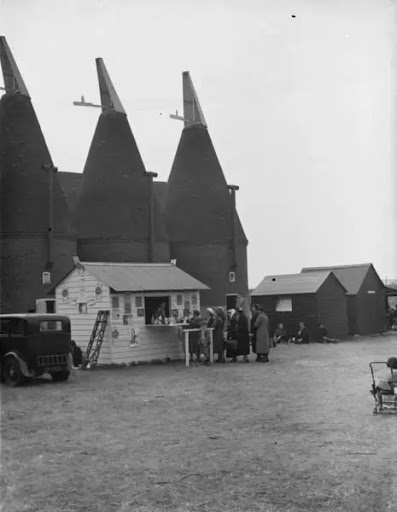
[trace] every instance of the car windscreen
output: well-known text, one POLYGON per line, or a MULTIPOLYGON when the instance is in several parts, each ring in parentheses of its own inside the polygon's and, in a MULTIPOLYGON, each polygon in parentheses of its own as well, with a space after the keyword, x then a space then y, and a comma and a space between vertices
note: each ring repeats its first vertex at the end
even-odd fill
POLYGON ((39 331, 42 332, 61 332, 63 331, 62 322, 61 320, 47 320, 45 321, 40 321, 39 327, 39 331))

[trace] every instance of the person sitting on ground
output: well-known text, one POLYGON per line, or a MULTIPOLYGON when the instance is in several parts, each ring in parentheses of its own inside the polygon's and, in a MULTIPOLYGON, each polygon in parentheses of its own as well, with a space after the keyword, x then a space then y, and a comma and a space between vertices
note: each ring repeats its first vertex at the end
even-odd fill
POLYGON ((393 388, 397 386, 397 357, 389 357, 386 363, 387 368, 380 372, 375 376, 375 393, 382 408, 383 402, 382 395, 387 394, 393 394, 393 388))
POLYGON ((279 323, 273 337, 273 348, 277 346, 278 343, 286 343, 287 341, 287 334, 285 329, 283 323, 279 323))
POLYGON ((293 337, 293 342, 297 344, 306 344, 310 342, 309 334, 307 329, 305 326, 304 322, 300 322, 299 325, 299 330, 296 337, 294 339, 293 337))
POLYGON ((324 324, 320 324, 318 332, 317 342, 320 343, 337 343, 337 340, 328 336, 328 332, 324 324))
POLYGON ((73 361, 73 367, 76 368, 81 367, 83 358, 82 351, 77 345, 75 341, 71 339, 71 353, 73 361))
POLYGON ((395 310, 393 307, 389 307, 387 315, 387 331, 392 331, 395 318, 395 310))

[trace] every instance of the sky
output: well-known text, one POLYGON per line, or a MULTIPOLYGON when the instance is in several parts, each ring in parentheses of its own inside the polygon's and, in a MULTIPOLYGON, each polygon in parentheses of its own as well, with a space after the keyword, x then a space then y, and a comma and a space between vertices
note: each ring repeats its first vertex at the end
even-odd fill
POLYGON ((147 170, 157 172, 161 181, 168 179, 183 125, 168 114, 182 111, 182 71, 190 71, 213 142, 228 183, 240 185, 236 203, 248 240, 249 285, 254 288, 266 274, 295 273, 303 267, 373 262, 381 278, 397 278, 397 233, 396 90, 397 86, 396 5, 390 0, 5 0, 0 0, 0 35, 5 35, 28 89, 54 162, 61 171, 82 172, 100 110, 72 106, 84 94, 86 101, 100 102, 94 58, 102 57, 124 107, 147 170))

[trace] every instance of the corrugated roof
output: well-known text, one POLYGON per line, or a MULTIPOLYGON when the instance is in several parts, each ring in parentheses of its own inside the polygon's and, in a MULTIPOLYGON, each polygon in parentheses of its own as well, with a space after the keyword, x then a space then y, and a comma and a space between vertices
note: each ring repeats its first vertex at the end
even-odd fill
POLYGON ((302 274, 272 275, 266 276, 263 280, 255 289, 252 293, 251 296, 276 295, 288 295, 299 294, 316 293, 331 273, 330 271, 322 271, 320 272, 313 272, 302 274))
POLYGON ((92 274, 99 280, 113 289, 117 292, 128 291, 161 291, 206 290, 210 288, 171 263, 141 263, 111 263, 81 262, 81 265, 86 268, 88 272, 92 274))
POLYGON ((317 267, 303 268, 301 272, 304 273, 308 273, 322 271, 332 271, 337 278, 346 289, 349 295, 354 295, 358 293, 372 263, 366 263, 364 264, 360 264, 339 266, 317 267))

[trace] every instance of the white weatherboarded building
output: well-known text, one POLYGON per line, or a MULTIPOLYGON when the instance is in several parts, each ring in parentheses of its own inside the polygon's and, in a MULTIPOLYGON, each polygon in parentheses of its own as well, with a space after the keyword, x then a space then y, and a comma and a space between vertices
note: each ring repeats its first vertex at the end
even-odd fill
POLYGON ((56 287, 56 312, 69 317, 71 321, 72 337, 84 352, 89 341, 97 316, 98 311, 109 310, 110 314, 103 341, 98 363, 104 365, 162 360, 166 358, 181 360, 184 356, 183 342, 180 330, 183 317, 195 309, 200 310, 200 290, 209 289, 208 287, 172 264, 142 263, 112 263, 78 262, 75 267, 56 287), (160 307, 164 313, 165 323, 158 325, 153 324, 153 319, 160 307))

